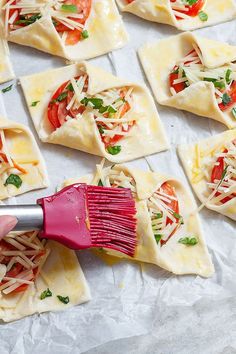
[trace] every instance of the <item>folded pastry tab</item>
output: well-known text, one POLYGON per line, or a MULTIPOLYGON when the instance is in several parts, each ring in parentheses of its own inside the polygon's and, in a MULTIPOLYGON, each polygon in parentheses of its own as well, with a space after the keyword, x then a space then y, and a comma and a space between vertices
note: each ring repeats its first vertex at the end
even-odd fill
POLYGON ((236 46, 231 46, 227 44, 194 35, 191 33, 185 33, 180 35, 171 37, 153 44, 145 44, 139 51, 140 59, 157 101, 161 104, 181 109, 197 114, 197 115, 211 118, 224 124, 229 128, 236 128, 236 46))
MULTIPOLYGON (((104 168, 103 165, 98 165, 96 172, 92 175, 85 176, 80 179, 73 179, 65 181, 64 186, 80 181, 86 182, 90 184, 100 185, 112 187, 130 188, 136 201, 137 217, 137 233, 138 243, 134 260, 155 264, 167 270, 176 274, 198 274, 205 277, 211 276, 214 272, 214 268, 203 237, 199 218, 196 212, 197 208, 191 196, 184 186, 177 180, 171 177, 165 176, 158 173, 146 172, 136 169, 129 169, 124 166, 120 165, 104 168)), ((105 250, 108 254, 123 258, 128 257, 117 252, 105 250)))
POLYGON ((10 60, 9 50, 8 47, 7 42, 4 38, 2 27, 0 21, 0 84, 8 81, 14 78, 15 77, 12 66, 10 60))
POLYGON ((47 175, 45 163, 34 138, 33 135, 27 127, 4 118, 0 117, 0 200, 27 192, 33 190, 47 187, 49 183, 47 175))
POLYGON ((10 41, 35 48, 51 54, 60 56, 72 60, 79 60, 91 58, 104 54, 124 46, 128 39, 121 17, 113 0, 34 0, 26 1, 22 0, 1 0, 2 6, 2 16, 4 20, 4 27, 6 38, 10 41))
POLYGON ((200 209, 205 206, 210 209, 218 212, 236 221, 236 130, 234 129, 201 141, 192 145, 180 145, 178 148, 178 152, 187 175, 194 191, 199 199, 202 203, 200 209))
POLYGON ((76 256, 74 252, 52 241, 47 242, 38 238, 38 231, 23 233, 11 233, 6 236, 0 242, 0 319, 6 322, 12 321, 36 313, 40 313, 48 311, 58 311, 84 302, 90 300, 90 292, 76 256))
POLYGON ((42 141, 66 146, 96 155, 102 156, 113 162, 123 162, 162 151, 168 148, 166 137, 151 95, 145 87, 132 83, 114 76, 103 70, 86 63, 81 63, 25 77, 20 79, 31 115, 36 129, 42 141))
POLYGON ((132 13, 147 20, 171 25, 183 31, 195 29, 213 25, 231 20, 236 18, 236 6, 234 0, 153 0, 116 0, 121 10, 132 13))

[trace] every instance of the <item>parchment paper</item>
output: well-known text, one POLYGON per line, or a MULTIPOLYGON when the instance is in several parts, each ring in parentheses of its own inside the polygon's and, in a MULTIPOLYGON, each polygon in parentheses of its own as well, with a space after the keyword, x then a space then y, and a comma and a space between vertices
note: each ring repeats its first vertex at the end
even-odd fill
MULTIPOLYGON (((210 308, 213 315, 208 317, 210 322, 216 318, 221 321, 217 316, 219 308, 224 308, 224 328, 231 325, 226 322, 232 310, 230 306, 236 293, 236 262, 235 223, 216 213, 203 209, 201 216, 205 237, 214 262, 216 273, 212 278, 208 279, 192 276, 175 276, 155 266, 123 262, 110 267, 90 251, 77 252, 79 259, 91 289, 93 299, 88 303, 63 312, 35 315, 13 323, 0 325, 0 354, 13 353, 55 354, 60 353, 81 353, 91 349, 89 353, 96 352, 92 348, 116 340, 115 344, 106 347, 109 353, 131 353, 124 338, 139 336, 146 339, 147 347, 137 345, 133 353, 222 353, 215 348, 226 348, 224 353, 234 353, 232 338, 226 335, 221 341, 213 340, 213 347, 207 348, 207 337, 205 347, 192 346, 188 334, 185 341, 186 347, 182 347, 178 337, 191 325, 191 320, 196 321, 196 316, 208 329, 215 324, 204 320, 204 313, 210 308), (183 313, 187 321, 181 322, 183 313), (123 338, 121 342, 117 340, 123 338)), ((28 125, 34 133, 47 164, 51 185, 48 189, 29 193, 16 198, 18 203, 34 202, 38 198, 54 192, 56 186, 66 178, 78 176, 91 172, 100 158, 66 148, 39 142, 28 113, 20 86, 15 83, 14 88, 3 95, 6 110, 9 118, 28 125)), ((172 145, 171 150, 132 162, 130 165, 146 169, 150 166, 154 170, 168 173, 180 178, 188 184, 175 152, 176 145, 180 143, 192 142, 226 130, 224 126, 209 119, 157 105, 158 110, 172 145)), ((105 56, 92 60, 92 62, 127 79, 143 83, 145 79, 135 51, 147 41, 152 41, 179 33, 169 26, 150 23, 131 15, 125 14, 124 21, 130 36, 130 43, 124 48, 105 56)), ((17 77, 64 65, 64 61, 30 48, 10 44, 11 57, 17 77)), ((200 34, 236 45, 236 21, 197 31, 200 34)), ((105 349, 98 350, 96 353, 105 353, 105 349)), ((236 313, 234 305, 234 318, 236 313)), ((195 338, 198 343, 197 333, 195 338)), ((4 84, 0 88, 8 86, 4 84)))

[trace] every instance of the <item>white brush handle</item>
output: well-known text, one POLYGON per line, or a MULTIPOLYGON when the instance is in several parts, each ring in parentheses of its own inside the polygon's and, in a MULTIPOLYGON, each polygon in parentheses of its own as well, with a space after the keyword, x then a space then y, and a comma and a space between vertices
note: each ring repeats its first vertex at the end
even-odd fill
POLYGON ((40 205, 0 205, 0 216, 8 215, 13 216, 15 216, 18 220, 18 222, 13 230, 14 231, 23 231, 38 230, 42 228, 43 224, 43 211, 40 205))

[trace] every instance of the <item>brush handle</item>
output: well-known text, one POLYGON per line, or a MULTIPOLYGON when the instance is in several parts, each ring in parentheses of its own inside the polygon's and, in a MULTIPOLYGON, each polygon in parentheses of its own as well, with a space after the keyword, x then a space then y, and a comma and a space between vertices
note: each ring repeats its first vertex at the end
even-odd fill
POLYGON ((13 216, 15 216, 18 220, 18 222, 13 230, 14 231, 23 231, 38 230, 42 229, 43 225, 43 210, 41 206, 39 205, 0 205, 0 216, 8 215, 13 216))

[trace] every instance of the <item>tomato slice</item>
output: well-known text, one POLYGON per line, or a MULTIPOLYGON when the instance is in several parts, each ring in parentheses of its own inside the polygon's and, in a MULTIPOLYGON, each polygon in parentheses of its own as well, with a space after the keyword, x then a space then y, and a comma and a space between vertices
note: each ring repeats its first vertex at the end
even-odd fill
MULTIPOLYGON (((49 103, 47 110, 47 115, 50 122, 54 129, 56 129, 62 126, 66 121, 66 116, 69 115, 75 118, 78 113, 82 113, 86 109, 80 107, 76 110, 72 108, 69 110, 66 108, 74 94, 74 92, 69 90, 67 87, 71 81, 67 81, 60 86, 53 95, 49 103), (58 97, 65 92, 65 98, 59 101, 58 102, 58 97)), ((87 90, 88 84, 88 78, 84 86, 85 91, 87 90)), ((79 76, 74 79, 77 80, 81 77, 79 76)))
POLYGON ((221 111, 224 111, 235 105, 236 101, 236 81, 233 81, 228 92, 227 93, 230 98, 231 99, 229 103, 225 104, 221 103, 219 105, 219 109, 220 107, 221 111))
POLYGON ((178 73, 176 73, 176 70, 179 68, 176 66, 173 71, 173 72, 170 73, 169 78, 169 83, 170 87, 173 87, 176 92, 177 93, 178 93, 184 90, 186 87, 184 82, 176 84, 174 82, 177 78, 178 80, 178 73))
MULTIPOLYGON (((185 14, 187 14, 189 16, 194 17, 198 15, 198 14, 202 9, 205 3, 205 0, 198 0, 195 4, 191 5, 185 5, 186 10, 178 10, 178 12, 185 14)), ((177 16, 175 17, 179 20, 181 20, 183 19, 177 16)), ((177 1, 175 0, 171 0, 172 3, 174 3, 177 1)))
MULTIPOLYGON (((215 180, 221 180, 226 166, 225 165, 224 157, 219 157, 216 162, 217 162, 217 165, 214 166, 212 170, 211 177, 211 181, 213 184, 215 180)), ((233 195, 228 196, 221 200, 221 203, 224 204, 236 197, 236 193, 231 194, 233 195)), ((220 195, 221 195, 221 193, 217 191, 215 194, 216 197, 220 195)), ((227 153, 228 151, 226 148, 223 152, 223 153, 227 153)))
MULTIPOLYGON (((165 182, 161 185, 160 190, 161 190, 166 194, 172 197, 176 198, 176 200, 171 200, 170 204, 169 202, 168 204, 168 208, 172 210, 174 213, 179 214, 179 205, 174 187, 173 187, 167 182, 165 182)), ((167 240, 162 240, 161 238, 160 242, 161 246, 165 244, 174 234, 176 232, 177 228, 171 233, 167 240)), ((167 216, 166 225, 171 224, 174 222, 169 218, 167 216)), ((175 219, 179 221, 179 219, 177 218, 175 219)))

